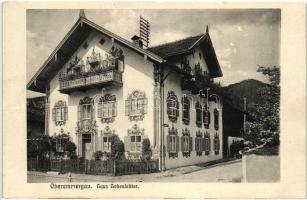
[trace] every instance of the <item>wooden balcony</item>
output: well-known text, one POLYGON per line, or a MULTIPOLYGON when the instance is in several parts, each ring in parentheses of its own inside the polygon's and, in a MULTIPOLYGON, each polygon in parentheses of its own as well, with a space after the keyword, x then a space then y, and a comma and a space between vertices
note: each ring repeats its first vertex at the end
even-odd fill
POLYGON ((112 69, 108 70, 94 71, 92 72, 84 73, 73 76, 67 77, 69 76, 59 78, 60 87, 59 91, 62 93, 68 94, 75 91, 83 91, 94 88, 101 88, 109 86, 122 86, 122 73, 115 69, 112 69))

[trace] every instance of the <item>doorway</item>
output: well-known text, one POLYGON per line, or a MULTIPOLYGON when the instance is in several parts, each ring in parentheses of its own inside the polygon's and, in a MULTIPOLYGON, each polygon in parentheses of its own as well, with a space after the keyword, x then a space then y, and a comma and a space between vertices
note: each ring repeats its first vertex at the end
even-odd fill
POLYGON ((83 134, 82 137, 82 157, 83 157, 88 160, 90 160, 92 157, 93 152, 92 149, 91 134, 83 134))

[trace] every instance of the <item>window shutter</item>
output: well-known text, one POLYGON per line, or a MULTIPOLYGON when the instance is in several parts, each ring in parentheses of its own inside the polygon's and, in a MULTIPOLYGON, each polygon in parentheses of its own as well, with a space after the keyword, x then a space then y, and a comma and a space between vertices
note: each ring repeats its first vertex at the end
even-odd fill
POLYGON ((131 145, 130 137, 129 136, 125 136, 124 139, 124 143, 125 151, 128 152, 130 151, 130 145, 131 147, 130 143, 131 145))
POLYGON ((169 100, 167 100, 167 115, 171 115, 171 111, 170 107, 171 103, 170 104, 169 100))
POLYGON ((94 105, 92 105, 91 108, 91 119, 94 120, 95 118, 95 112, 94 105))
POLYGON ((176 107, 176 117, 179 117, 179 102, 177 100, 176 107))
POLYGON ((195 151, 198 152, 199 150, 199 138, 197 137, 195 137, 195 151))
POLYGON ((189 137, 189 151, 192 152, 193 148, 193 138, 191 137, 189 137))
POLYGON ((66 105, 65 104, 64 111, 64 119, 65 121, 68 120, 68 109, 66 105))
POLYGON ((98 109, 97 114, 98 112, 98 118, 102 118, 102 102, 99 102, 98 105, 98 109))
POLYGON ((209 136, 208 138, 208 145, 209 153, 211 150, 211 140, 209 136))
POLYGON ((210 113, 209 109, 207 113, 208 117, 208 124, 209 126, 211 121, 210 117, 210 113))
POLYGON ((52 120, 55 121, 56 121, 56 109, 54 107, 52 110, 52 120))
POLYGON ((205 138, 206 137, 202 138, 202 151, 205 151, 205 138))
POLYGON ((179 150, 179 136, 176 136, 176 151, 178 154, 179 150))
POLYGON ((112 110, 112 116, 115 117, 117 116, 117 102, 113 102, 112 107, 113 107, 112 110))
POLYGON ((126 100, 125 103, 125 115, 128 116, 129 116, 130 110, 130 105, 131 101, 130 100, 126 100))
POLYGON ((167 135, 167 152, 170 152, 171 148, 170 137, 171 136, 167 135))
POLYGON ((184 139, 182 135, 181 137, 181 150, 183 153, 184 149, 184 139))
POLYGON ((148 102, 147 98, 144 98, 143 101, 143 114, 146 114, 147 112, 147 108, 148 102))
POLYGON ((81 114, 82 116, 81 110, 82 106, 80 105, 78 105, 78 121, 81 121, 81 114))

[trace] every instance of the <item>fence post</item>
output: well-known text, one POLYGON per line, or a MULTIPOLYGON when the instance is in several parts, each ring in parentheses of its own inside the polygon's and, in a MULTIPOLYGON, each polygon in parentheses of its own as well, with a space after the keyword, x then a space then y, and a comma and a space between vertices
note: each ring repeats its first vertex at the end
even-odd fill
POLYGON ((116 164, 117 164, 115 159, 113 162, 113 175, 116 176, 116 164))

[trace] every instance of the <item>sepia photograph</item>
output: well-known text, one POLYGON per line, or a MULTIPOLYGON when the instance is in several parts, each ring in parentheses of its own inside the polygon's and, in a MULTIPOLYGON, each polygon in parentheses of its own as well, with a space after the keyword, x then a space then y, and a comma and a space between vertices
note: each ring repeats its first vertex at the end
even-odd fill
POLYGON ((26 9, 26 22, 27 138, 25 142, 27 149, 27 183, 78 182, 269 182, 280 182, 280 65, 281 9, 88 9, 26 9))

